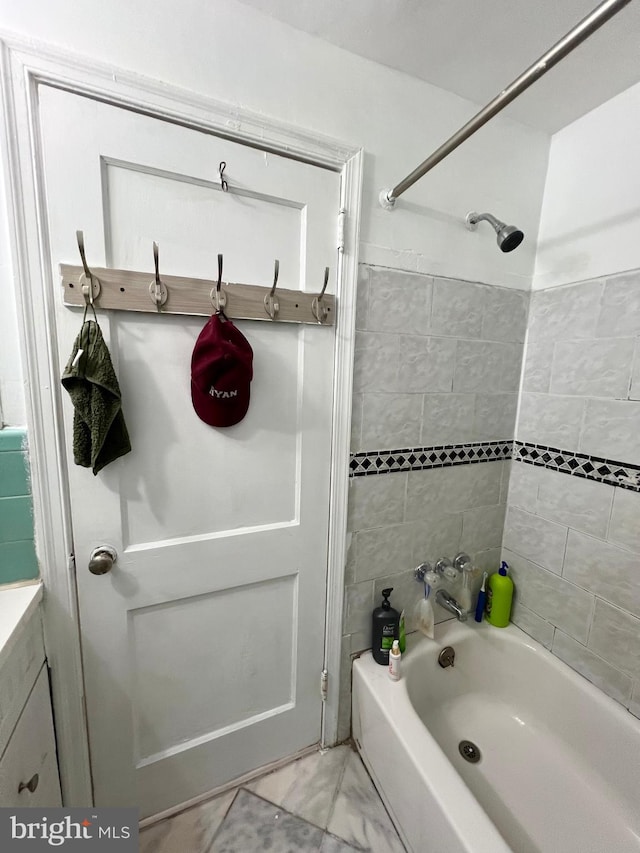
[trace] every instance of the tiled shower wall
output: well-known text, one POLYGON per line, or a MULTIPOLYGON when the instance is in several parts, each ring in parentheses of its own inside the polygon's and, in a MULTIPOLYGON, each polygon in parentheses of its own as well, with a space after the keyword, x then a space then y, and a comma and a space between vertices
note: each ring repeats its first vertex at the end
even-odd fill
POLYGON ((517 591, 513 620, 599 687, 640 717, 640 271, 533 292, 517 436, 516 454, 537 463, 512 462, 502 556, 511 564, 517 591))
MULTIPOLYGON (((350 678, 349 655, 370 646, 371 611, 381 601, 381 588, 394 587, 391 601, 397 609, 405 608, 409 630, 413 625, 413 611, 422 591, 411 572, 418 563, 466 550, 481 568, 496 569, 504 522, 508 463, 500 459, 500 445, 513 438, 522 350, 526 328, 529 294, 491 285, 433 277, 362 265, 359 276, 354 384, 352 451, 372 463, 365 476, 361 465, 351 480, 349 508, 350 546, 346 570, 340 734, 345 738, 349 734, 350 678), (432 448, 444 445, 457 447, 433 452, 432 448)), ((436 618, 450 618, 444 610, 436 618)))

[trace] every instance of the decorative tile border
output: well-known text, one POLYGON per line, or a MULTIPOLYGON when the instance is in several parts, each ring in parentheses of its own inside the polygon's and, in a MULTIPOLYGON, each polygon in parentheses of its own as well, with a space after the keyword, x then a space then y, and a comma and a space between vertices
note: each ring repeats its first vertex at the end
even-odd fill
POLYGON ((459 465, 502 460, 511 458, 513 441, 503 441, 481 442, 462 444, 374 451, 355 453, 351 455, 349 476, 354 477, 375 475, 402 471, 432 469, 459 465))
POLYGON ((514 445, 513 459, 537 466, 548 468, 574 476, 588 479, 637 492, 640 492, 640 466, 541 445, 520 442, 516 441, 514 445))
POLYGON ((421 470, 510 459, 634 491, 640 493, 640 466, 556 448, 510 440, 498 441, 362 452, 351 454, 349 472, 350 478, 414 470, 421 470))

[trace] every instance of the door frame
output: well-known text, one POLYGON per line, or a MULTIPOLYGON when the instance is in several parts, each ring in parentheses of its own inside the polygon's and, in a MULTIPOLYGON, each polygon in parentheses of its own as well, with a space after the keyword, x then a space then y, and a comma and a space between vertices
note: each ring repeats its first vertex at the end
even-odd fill
POLYGON ((84 806, 93 804, 82 665, 79 618, 68 485, 65 470, 67 451, 62 430, 60 383, 56 368, 54 293, 58 283, 51 276, 38 106, 38 86, 45 84, 164 120, 323 167, 342 175, 340 207, 347 211, 344 224, 344 249, 339 253, 336 290, 339 305, 335 334, 327 582, 324 665, 329 674, 327 699, 323 704, 321 744, 329 747, 337 742, 346 536, 356 289, 363 163, 363 149, 253 112, 40 43, 0 31, 0 145, 9 228, 10 259, 15 286, 25 385, 36 544, 45 595, 43 614, 46 650, 50 669, 62 791, 65 805, 84 806))

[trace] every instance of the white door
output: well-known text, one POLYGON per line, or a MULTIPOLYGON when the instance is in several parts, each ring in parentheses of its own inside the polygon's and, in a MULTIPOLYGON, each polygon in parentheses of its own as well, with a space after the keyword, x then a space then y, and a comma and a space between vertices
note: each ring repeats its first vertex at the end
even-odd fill
MULTIPOLYGON (((190 357, 205 318, 121 312, 98 313, 119 379, 133 451, 95 476, 71 462, 72 406, 61 388, 75 552, 93 779, 96 805, 139 804, 143 817, 177 804, 319 740, 321 722, 320 674, 323 662, 334 328, 266 322, 237 322, 255 351, 250 410, 241 424, 222 430, 205 425, 193 412, 190 396, 190 357), (92 548, 105 543, 115 547, 119 558, 111 573, 95 577, 86 568, 92 548)), ((280 260, 279 286, 318 292, 326 265, 331 267, 330 292, 336 279, 335 239, 340 180, 338 174, 54 89, 42 88, 40 106, 51 264, 79 263, 74 231, 84 230, 88 265, 153 271, 152 240, 160 244, 160 273, 216 278, 218 251, 224 254, 223 280, 271 285, 275 257, 280 260), (219 162, 226 161, 227 194, 215 183, 219 162)), ((82 311, 62 306, 62 288, 57 285, 56 332, 60 373, 80 327, 82 311)))

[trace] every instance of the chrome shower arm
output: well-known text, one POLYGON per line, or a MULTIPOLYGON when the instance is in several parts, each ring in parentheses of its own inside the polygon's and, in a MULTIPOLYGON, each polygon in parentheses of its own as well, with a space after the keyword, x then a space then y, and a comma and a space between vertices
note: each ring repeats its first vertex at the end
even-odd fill
POLYGON ((484 212, 486 213, 471 213, 468 215, 466 220, 469 227, 476 226, 479 221, 488 221, 493 227, 497 231, 506 225, 490 213, 484 212))

